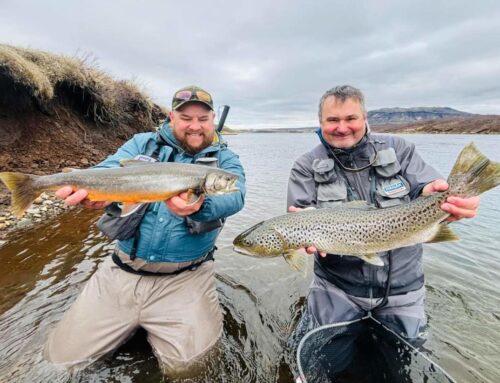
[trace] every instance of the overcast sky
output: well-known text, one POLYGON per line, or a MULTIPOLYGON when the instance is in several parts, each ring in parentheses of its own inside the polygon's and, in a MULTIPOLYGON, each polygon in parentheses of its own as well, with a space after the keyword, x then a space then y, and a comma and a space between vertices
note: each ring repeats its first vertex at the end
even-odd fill
POLYGON ((368 110, 384 107, 448 106, 469 112, 500 115, 500 1, 448 1, 328 1, 258 0, 244 1, 105 1, 50 1, 0 0, 0 42, 70 55, 93 57, 102 69, 116 78, 134 80, 159 104, 169 107, 174 90, 186 85, 197 84, 211 92, 217 105, 229 104, 232 108, 226 124, 241 127, 296 127, 317 125, 317 103, 324 91, 336 85, 350 84, 364 90, 368 110))

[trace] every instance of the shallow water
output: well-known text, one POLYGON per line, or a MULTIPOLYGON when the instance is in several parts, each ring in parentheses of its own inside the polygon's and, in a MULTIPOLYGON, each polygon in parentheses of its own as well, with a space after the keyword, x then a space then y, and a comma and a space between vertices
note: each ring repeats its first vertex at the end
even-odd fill
MULTIPOLYGON (((290 330, 296 322, 304 305, 311 274, 293 273, 282 259, 257 259, 233 253, 231 243, 236 234, 259 221, 285 212, 286 184, 290 168, 295 158, 317 143, 315 134, 241 134, 227 137, 230 147, 239 154, 247 173, 247 198, 244 210, 229 219, 218 241, 219 250, 216 256, 219 295, 224 311, 224 334, 215 357, 210 358, 201 374, 195 381, 292 382, 294 363, 286 345, 290 330)), ((41 352, 47 335, 76 297, 82 286, 113 247, 95 228, 96 214, 88 211, 74 210, 29 230, 13 235, 0 250, 0 258, 3 268, 0 278, 0 287, 3 293, 0 302, 0 381, 103 382, 147 382, 172 381, 163 378, 144 336, 140 333, 111 357, 72 377, 42 361, 41 352)), ((498 361, 500 338, 500 315, 498 293, 500 289, 500 227, 500 187, 483 195, 478 217, 453 224, 453 228, 462 237, 461 241, 442 244, 425 245, 425 257, 429 338, 425 346, 428 354, 459 381, 500 382, 500 367, 498 361)), ((420 154, 444 175, 448 174, 460 149, 472 140, 493 160, 500 161, 500 136, 438 135, 406 135, 407 139, 416 143, 420 154)))

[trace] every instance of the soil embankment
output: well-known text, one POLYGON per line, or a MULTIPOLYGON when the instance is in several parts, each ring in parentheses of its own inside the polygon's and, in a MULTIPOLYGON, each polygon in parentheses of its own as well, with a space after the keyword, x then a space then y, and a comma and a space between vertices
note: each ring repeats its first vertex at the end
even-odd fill
MULTIPOLYGON (((166 116, 166 110, 155 104, 133 84, 125 81, 117 81, 83 60, 29 49, 0 45, 0 172, 12 171, 42 175, 59 172, 66 167, 86 168, 101 161, 135 133, 153 130, 166 116)), ((49 196, 44 196, 19 220, 10 214, 10 193, 0 181, 0 239, 5 238, 8 232, 16 228, 28 226, 62 210, 62 203, 49 196)))

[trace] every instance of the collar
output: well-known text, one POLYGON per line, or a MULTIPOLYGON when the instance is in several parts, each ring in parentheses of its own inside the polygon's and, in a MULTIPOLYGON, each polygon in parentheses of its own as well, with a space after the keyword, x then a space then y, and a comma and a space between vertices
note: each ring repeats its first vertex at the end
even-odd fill
POLYGON ((330 145, 323 137, 321 132, 321 128, 317 128, 316 133, 320 140, 320 141, 327 150, 327 151, 331 150, 337 155, 346 155, 362 152, 366 150, 368 142, 371 140, 371 135, 367 131, 360 141, 356 144, 349 148, 341 149, 343 148, 336 148, 330 145))

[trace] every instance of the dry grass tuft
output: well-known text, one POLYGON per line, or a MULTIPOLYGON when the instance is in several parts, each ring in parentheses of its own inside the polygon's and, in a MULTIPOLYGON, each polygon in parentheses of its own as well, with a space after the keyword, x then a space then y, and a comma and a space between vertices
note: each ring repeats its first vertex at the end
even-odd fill
POLYGON ((122 123, 129 123, 138 119, 157 123, 167 111, 154 104, 149 97, 139 90, 137 86, 127 81, 117 81, 97 68, 96 63, 88 63, 89 59, 63 56, 46 52, 0 44, 0 84, 4 94, 0 96, 0 104, 20 110, 32 108, 36 108, 48 113, 56 103, 69 106, 85 117, 97 123, 112 125, 118 125, 122 123))

